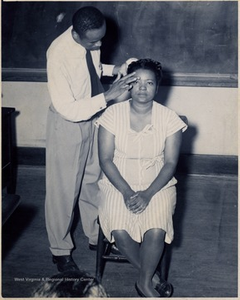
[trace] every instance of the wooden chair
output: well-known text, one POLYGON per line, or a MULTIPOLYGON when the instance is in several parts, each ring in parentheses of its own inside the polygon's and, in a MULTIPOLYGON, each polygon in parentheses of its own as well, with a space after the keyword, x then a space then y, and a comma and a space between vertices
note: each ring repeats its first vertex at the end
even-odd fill
MULTIPOLYGON (((99 223, 99 228, 98 243, 97 247, 96 268, 95 278, 101 283, 105 266, 106 262, 124 263, 128 263, 128 260, 123 256, 124 255, 111 253, 112 244, 105 238, 104 234, 100 225, 99 223)), ((170 261, 169 255, 168 251, 166 251, 167 244, 165 244, 165 247, 163 255, 158 267, 159 272, 160 270, 161 277, 165 280, 167 280, 170 261)))

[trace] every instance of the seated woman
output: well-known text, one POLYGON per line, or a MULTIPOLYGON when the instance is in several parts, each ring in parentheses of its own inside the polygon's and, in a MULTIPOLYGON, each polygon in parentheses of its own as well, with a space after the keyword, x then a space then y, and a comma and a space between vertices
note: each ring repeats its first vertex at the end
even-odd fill
POLYGON ((142 297, 161 297, 155 285, 156 271, 164 249, 164 242, 171 243, 173 239, 173 225, 172 218, 176 203, 176 180, 173 176, 177 165, 181 145, 182 133, 187 127, 174 111, 154 101, 162 75, 162 68, 160 63, 149 59, 141 59, 130 64, 128 68, 128 73, 135 72, 138 79, 130 88, 131 99, 109 107, 99 119, 97 123, 99 127, 99 154, 100 164, 104 174, 99 183, 100 189, 103 194, 99 210, 99 218, 101 226, 106 237, 111 242, 115 242, 120 251, 139 271, 139 276, 135 285, 138 294, 142 297))

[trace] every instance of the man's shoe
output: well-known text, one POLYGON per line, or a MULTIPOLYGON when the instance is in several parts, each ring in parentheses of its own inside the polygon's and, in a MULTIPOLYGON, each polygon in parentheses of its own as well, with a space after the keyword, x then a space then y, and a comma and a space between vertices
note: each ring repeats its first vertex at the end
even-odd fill
POLYGON ((97 245, 91 244, 89 242, 89 249, 92 251, 97 251, 97 245))
POLYGON ((72 271, 78 271, 79 269, 75 262, 74 261, 71 255, 56 256, 54 255, 53 254, 52 259, 53 263, 57 265, 57 268, 59 272, 72 271))

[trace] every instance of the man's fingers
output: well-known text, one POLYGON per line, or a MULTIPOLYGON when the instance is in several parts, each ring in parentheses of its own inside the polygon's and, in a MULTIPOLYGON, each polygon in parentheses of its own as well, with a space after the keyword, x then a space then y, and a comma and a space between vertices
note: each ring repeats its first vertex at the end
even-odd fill
POLYGON ((127 75, 121 78, 119 81, 126 82, 124 83, 128 84, 137 80, 139 78, 135 76, 135 72, 132 73, 127 75))
POLYGON ((135 75, 136 73, 137 72, 133 72, 123 77, 122 79, 126 79, 135 75))

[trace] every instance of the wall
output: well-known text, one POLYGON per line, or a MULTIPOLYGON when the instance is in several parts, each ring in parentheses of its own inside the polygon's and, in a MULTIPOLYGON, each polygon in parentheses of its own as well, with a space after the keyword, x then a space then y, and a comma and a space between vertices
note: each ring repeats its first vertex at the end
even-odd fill
MULTIPOLYGON (((232 155, 238 155, 237 143, 238 135, 238 92, 237 88, 197 87, 183 87, 176 86, 172 87, 162 87, 159 96, 163 101, 166 106, 175 110, 178 114, 187 116, 189 124, 189 128, 184 135, 182 150, 183 153, 192 154, 232 155)), ((46 83, 28 82, 2 82, 2 106, 6 106, 15 107, 18 113, 16 117, 16 138, 17 146, 22 147, 45 147, 45 128, 47 111, 50 101, 46 83)))
POLYGON ((3 19, 2 34, 3 41, 2 54, 2 63, 4 68, 19 68, 44 69, 46 65, 46 50, 53 40, 71 25, 71 19, 74 12, 79 8, 86 5, 92 5, 99 8, 107 18, 107 31, 102 48, 102 62, 108 63, 119 64, 128 57, 150 57, 164 63, 164 72, 185 73, 198 73, 207 75, 214 74, 237 74, 237 45, 238 5, 237 1, 97 1, 93 2, 49 1, 42 2, 22 1, 3 1, 2 8, 3 19))

